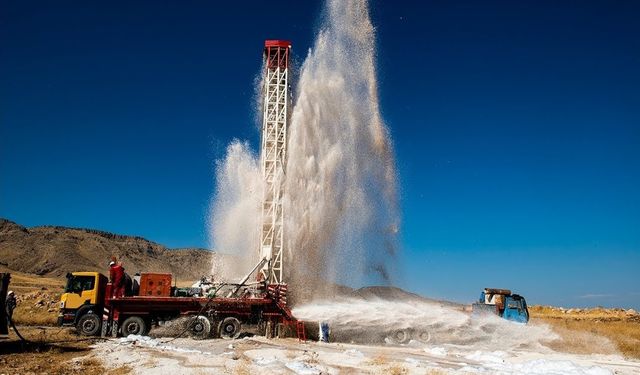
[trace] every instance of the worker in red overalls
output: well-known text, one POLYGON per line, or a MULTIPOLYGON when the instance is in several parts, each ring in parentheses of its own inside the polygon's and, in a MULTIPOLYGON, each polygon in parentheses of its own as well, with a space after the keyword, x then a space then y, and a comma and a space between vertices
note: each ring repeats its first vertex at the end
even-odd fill
POLYGON ((124 269, 121 264, 116 262, 114 257, 110 263, 110 280, 112 284, 111 297, 114 298, 119 298, 124 296, 125 292, 125 282, 124 269))

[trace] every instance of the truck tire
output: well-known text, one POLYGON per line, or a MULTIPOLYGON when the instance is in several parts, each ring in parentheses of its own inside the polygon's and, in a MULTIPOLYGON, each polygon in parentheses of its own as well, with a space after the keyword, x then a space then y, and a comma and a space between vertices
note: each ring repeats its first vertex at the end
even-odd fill
POLYGON ((92 312, 83 315, 77 322, 76 327, 79 333, 86 336, 92 336, 96 335, 100 332, 101 326, 101 320, 99 316, 92 312))
POLYGON ((211 330, 211 323, 207 317, 200 315, 194 317, 190 324, 190 328, 189 331, 192 338, 197 339, 204 339, 210 336, 211 330))
POLYGON ((415 339, 423 343, 428 343, 431 339, 431 335, 429 331, 418 331, 420 332, 416 332, 415 339))
POLYGON ((240 336, 241 330, 241 323, 237 318, 233 317, 226 317, 220 324, 218 328, 219 336, 224 339, 234 339, 240 336))
POLYGON ((123 336, 134 335, 146 335, 148 332, 149 327, 148 327, 146 322, 141 317, 137 316, 132 316, 125 319, 121 326, 121 332, 123 336))
POLYGON ((391 343, 396 344, 404 344, 409 342, 411 338, 411 335, 409 331, 405 329, 399 329, 395 331, 394 331, 387 337, 391 343))

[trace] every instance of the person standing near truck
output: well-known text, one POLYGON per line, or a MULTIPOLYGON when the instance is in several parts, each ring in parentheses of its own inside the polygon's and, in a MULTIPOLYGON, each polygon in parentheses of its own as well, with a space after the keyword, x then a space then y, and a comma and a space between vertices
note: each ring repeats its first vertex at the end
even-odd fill
POLYGON ((119 298, 124 296, 125 292, 125 284, 124 269, 121 264, 116 262, 115 259, 110 262, 110 280, 112 284, 112 289, 111 298, 119 298))

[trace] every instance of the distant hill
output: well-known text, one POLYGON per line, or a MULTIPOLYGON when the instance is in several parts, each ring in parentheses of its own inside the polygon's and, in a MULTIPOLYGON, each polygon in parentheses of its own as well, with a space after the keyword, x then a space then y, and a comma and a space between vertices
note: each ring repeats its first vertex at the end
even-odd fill
POLYGON ((123 264, 127 273, 133 274, 137 272, 170 272, 179 280, 194 280, 211 273, 212 261, 218 254, 204 249, 169 249, 162 245, 139 237, 119 235, 97 230, 54 226, 44 226, 27 228, 8 220, 0 218, 0 267, 15 271, 40 275, 59 277, 71 271, 99 271, 104 273, 108 272, 108 263, 112 256, 116 256, 123 264))

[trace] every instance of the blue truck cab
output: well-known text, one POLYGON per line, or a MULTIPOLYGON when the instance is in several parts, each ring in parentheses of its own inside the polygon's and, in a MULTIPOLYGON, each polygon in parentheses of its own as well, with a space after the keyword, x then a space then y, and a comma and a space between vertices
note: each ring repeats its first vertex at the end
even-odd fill
POLYGON ((529 314, 525 298, 516 294, 512 294, 510 290, 503 289, 485 288, 477 302, 472 304, 472 309, 473 315, 493 314, 514 322, 526 324, 529 320, 529 314))
POLYGON ((520 323, 527 323, 529 320, 529 314, 527 306, 526 301, 522 296, 516 294, 506 297, 505 306, 502 315, 503 318, 512 321, 520 323))

